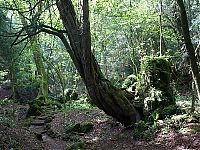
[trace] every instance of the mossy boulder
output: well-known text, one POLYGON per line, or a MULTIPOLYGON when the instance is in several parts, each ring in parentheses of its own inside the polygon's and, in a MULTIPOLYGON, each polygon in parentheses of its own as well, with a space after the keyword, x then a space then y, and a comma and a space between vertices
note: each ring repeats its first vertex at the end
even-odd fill
POLYGON ((37 99, 33 100, 33 101, 29 103, 29 108, 27 113, 27 117, 32 116, 36 116, 41 115, 42 111, 42 106, 44 106, 44 101, 40 99, 37 99))
POLYGON ((41 115, 42 111, 42 110, 41 106, 40 106, 35 103, 29 106, 31 107, 29 108, 27 113, 27 117, 32 116, 36 116, 41 115))
POLYGON ((171 85, 171 67, 169 61, 164 57, 145 57, 142 61, 141 67, 141 71, 139 77, 139 79, 136 85, 136 89, 141 100, 142 98, 144 102, 144 111, 147 113, 151 113, 157 109, 160 108, 162 109, 170 105, 175 105, 175 98, 172 86, 171 85))

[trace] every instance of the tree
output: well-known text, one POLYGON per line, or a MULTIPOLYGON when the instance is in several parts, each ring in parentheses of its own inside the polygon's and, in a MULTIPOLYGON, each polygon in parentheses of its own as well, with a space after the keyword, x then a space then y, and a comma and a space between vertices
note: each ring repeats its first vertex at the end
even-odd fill
POLYGON ((9 18, 7 18, 5 13, 1 10, 0 11, 0 50, 0 62, 5 70, 8 71, 8 75, 10 80, 10 83, 12 91, 12 98, 15 99, 16 97, 16 91, 17 75, 19 72, 19 67, 20 57, 19 57, 21 50, 20 51, 21 45, 15 46, 11 46, 13 42, 14 38, 11 36, 7 36, 13 34, 14 30, 10 23, 11 23, 11 19, 10 21, 9 18))
MULTIPOLYGON (((20 15, 24 13, 23 17, 28 21, 27 27, 23 27, 18 33, 22 33, 26 32, 26 28, 31 31, 24 39, 20 39, 18 43, 32 37, 39 33, 43 32, 51 34, 60 38, 85 84, 88 91, 89 95, 93 102, 98 107, 106 112, 107 114, 112 116, 125 125, 128 125, 142 118, 143 112, 143 100, 136 100, 134 93, 115 87, 102 73, 96 59, 93 54, 91 48, 91 38, 89 16, 89 7, 88 0, 83 0, 81 6, 81 12, 79 15, 75 10, 75 8, 71 0, 57 0, 56 5, 58 9, 58 13, 60 14, 60 18, 57 19, 62 21, 63 25, 53 26, 51 21, 44 20, 45 13, 35 15, 32 14, 37 14, 37 8, 41 4, 45 6, 41 12, 47 11, 51 7, 48 3, 49 1, 40 0, 28 5, 27 7, 25 3, 21 9, 12 8, 13 11, 18 11, 20 15), (27 12, 33 15, 31 18, 27 18, 27 12), (82 18, 79 20, 78 18, 82 18), (26 9, 25 11, 24 6, 26 9)), ((52 8, 55 9, 55 7, 52 3, 52 8)), ((20 3, 21 1, 14 0, 20 3)))
POLYGON ((89 7, 88 0, 83 0, 82 7, 82 20, 79 22, 73 5, 71 0, 67 1, 65 0, 57 1, 57 6, 64 26, 67 32, 68 37, 70 42, 70 46, 68 43, 66 38, 63 34, 59 34, 60 39, 62 40, 71 57, 73 61, 85 84, 89 94, 92 100, 96 106, 105 111, 107 114, 112 116, 125 125, 127 125, 137 120, 141 119, 142 112, 141 111, 142 107, 142 103, 137 104, 134 100, 134 94, 124 90, 115 87, 104 77, 94 56, 91 50, 91 36, 90 32, 89 11, 89 7))
POLYGON ((184 40, 188 55, 189 55, 189 60, 191 68, 193 80, 195 84, 197 94, 199 101, 200 99, 200 77, 197 63, 197 59, 195 55, 195 50, 193 45, 191 41, 189 29, 187 16, 185 8, 183 1, 184 0, 177 0, 177 4, 179 5, 180 11, 181 24, 182 32, 184 40))

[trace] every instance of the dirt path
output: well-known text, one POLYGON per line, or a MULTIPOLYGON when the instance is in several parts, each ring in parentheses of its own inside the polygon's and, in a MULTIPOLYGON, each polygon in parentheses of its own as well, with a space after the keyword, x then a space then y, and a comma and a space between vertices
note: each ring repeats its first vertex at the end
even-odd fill
MULTIPOLYGON (((121 124, 117 122, 105 115, 102 111, 98 109, 94 109, 88 110, 72 110, 67 113, 59 113, 55 114, 51 121, 48 122, 50 128, 47 129, 45 126, 47 121, 46 120, 47 116, 40 116, 33 119, 30 128, 25 127, 21 124, 14 126, 7 126, 0 123, 0 149, 5 150, 9 149, 13 147, 20 148, 23 150, 31 150, 35 149, 46 150, 64 150, 71 145, 77 142, 83 142, 87 148, 87 150, 91 149, 100 150, 200 150, 200 132, 193 133, 189 134, 184 134, 172 129, 165 132, 158 132, 155 137, 151 141, 135 140, 133 134, 133 129, 125 129, 121 124), (72 123, 82 123, 84 122, 92 122, 94 126, 91 132, 83 134, 78 134, 74 136, 67 136, 66 132, 66 125, 72 123)), ((200 128, 200 123, 192 124, 188 125, 194 125, 198 128, 200 128)))
POLYGON ((67 146, 69 146, 66 141, 62 140, 59 136, 55 137, 52 137, 48 135, 48 131, 45 127, 45 119, 50 116, 38 116, 40 117, 36 117, 32 122, 30 127, 29 128, 30 131, 34 133, 38 140, 42 141, 44 145, 44 149, 47 150, 65 150, 67 146))
POLYGON ((92 149, 101 150, 200 150, 200 132, 195 133, 187 135, 188 134, 182 134, 172 129, 167 132, 161 132, 157 133, 156 137, 150 141, 139 141, 134 139, 132 129, 126 130, 122 125, 117 122, 113 120, 108 118, 102 111, 98 110, 74 110, 65 115, 61 113, 55 116, 54 120, 52 122, 52 128, 55 132, 59 133, 61 137, 65 136, 64 131, 64 123, 69 122, 81 123, 82 122, 89 121, 94 123, 94 127, 92 132, 83 135, 79 137, 82 142, 86 143, 87 147, 92 149))

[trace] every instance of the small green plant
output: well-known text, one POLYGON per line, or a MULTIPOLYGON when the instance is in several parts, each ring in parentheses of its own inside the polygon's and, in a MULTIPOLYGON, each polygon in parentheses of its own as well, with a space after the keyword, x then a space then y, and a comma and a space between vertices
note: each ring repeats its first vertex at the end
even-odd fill
POLYGON ((143 140, 148 140, 152 139, 156 132, 157 128, 155 126, 151 126, 149 123, 142 121, 140 121, 134 124, 133 134, 133 137, 138 140, 142 139, 143 140))
POLYGON ((156 112, 152 114, 153 121, 154 127, 157 127, 157 123, 159 116, 160 115, 156 112))

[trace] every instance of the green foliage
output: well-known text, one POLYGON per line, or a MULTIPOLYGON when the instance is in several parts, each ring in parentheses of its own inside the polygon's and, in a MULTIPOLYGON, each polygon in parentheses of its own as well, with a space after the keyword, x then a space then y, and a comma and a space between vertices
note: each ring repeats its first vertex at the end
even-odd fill
POLYGON ((179 111, 178 107, 175 105, 169 105, 169 106, 162 108, 158 108, 154 111, 152 113, 148 118, 148 119, 150 122, 154 122, 155 127, 156 126, 158 119, 163 119, 167 117, 169 117, 175 114, 179 111))
POLYGON ((92 106, 91 102, 88 100, 88 97, 82 97, 78 100, 77 100, 69 102, 69 105, 68 105, 70 109, 75 108, 73 109, 84 108, 91 108, 92 106))
POLYGON ((157 127, 157 122, 159 118, 159 114, 156 112, 155 112, 151 115, 153 119, 153 123, 154 127, 157 127))
POLYGON ((147 140, 151 140, 155 135, 156 131, 156 127, 152 126, 148 123, 143 121, 138 121, 140 122, 135 123, 133 127, 134 127, 133 132, 133 137, 138 140, 138 139, 147 140))
POLYGON ((137 77, 136 76, 132 74, 133 75, 129 75, 124 81, 122 85, 122 88, 128 88, 132 86, 130 85, 135 85, 133 84, 137 81, 137 77))
POLYGON ((49 107, 50 105, 50 109, 51 108, 54 110, 59 110, 63 108, 63 105, 58 101, 54 101, 56 100, 52 101, 48 101, 47 103, 49 107))
POLYGON ((14 100, 12 99, 0 99, 0 106, 12 105, 14 102, 14 100))

